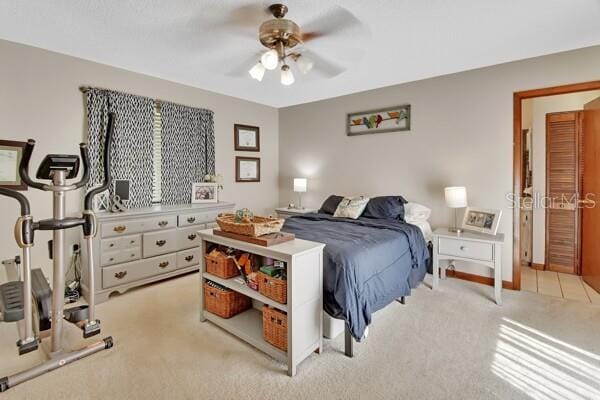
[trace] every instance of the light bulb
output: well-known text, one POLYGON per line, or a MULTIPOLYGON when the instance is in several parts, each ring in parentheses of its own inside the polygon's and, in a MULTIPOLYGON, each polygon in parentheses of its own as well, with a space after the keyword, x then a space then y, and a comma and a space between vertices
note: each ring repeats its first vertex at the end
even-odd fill
POLYGON ((253 79, 255 79, 261 82, 265 73, 265 68, 261 62, 259 62, 253 66, 249 71, 249 73, 253 79))
POLYGON ((314 62, 310 59, 305 56, 301 55, 296 59, 296 62, 299 70, 304 74, 306 74, 313 68, 314 62))
POLYGON ((276 69, 279 63, 279 56, 276 50, 275 49, 271 49, 263 54, 261 57, 261 62, 264 67, 269 70, 272 70, 276 69))
POLYGON ((295 80, 293 75, 288 65, 283 65, 281 69, 281 84, 288 86, 294 83, 295 80))

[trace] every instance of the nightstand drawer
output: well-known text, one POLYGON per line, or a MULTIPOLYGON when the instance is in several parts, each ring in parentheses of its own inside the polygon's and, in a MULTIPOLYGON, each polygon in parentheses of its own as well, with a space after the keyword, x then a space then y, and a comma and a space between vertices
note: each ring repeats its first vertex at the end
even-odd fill
POLYGON ((485 261, 493 261, 493 244, 473 241, 440 237, 439 240, 439 254, 475 259, 485 261))

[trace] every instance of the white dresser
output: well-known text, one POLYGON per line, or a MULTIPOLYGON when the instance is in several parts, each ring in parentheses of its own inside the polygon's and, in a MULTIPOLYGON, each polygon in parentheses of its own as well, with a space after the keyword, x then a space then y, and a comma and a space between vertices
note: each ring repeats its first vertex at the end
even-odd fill
MULTIPOLYGON (((122 293, 130 288, 199 269, 199 255, 198 248, 200 241, 197 231, 216 226, 215 220, 218 214, 233 211, 234 203, 221 202, 213 204, 192 204, 172 206, 157 206, 149 208, 129 210, 121 213, 102 212, 97 214, 98 232, 93 242, 93 252, 95 269, 96 299, 98 303, 106 301, 111 293, 117 292, 122 293)), ((87 296, 87 271, 83 267, 82 284, 83 293, 87 296)), ((82 265, 86 265, 86 257, 85 246, 82 246, 82 265)))

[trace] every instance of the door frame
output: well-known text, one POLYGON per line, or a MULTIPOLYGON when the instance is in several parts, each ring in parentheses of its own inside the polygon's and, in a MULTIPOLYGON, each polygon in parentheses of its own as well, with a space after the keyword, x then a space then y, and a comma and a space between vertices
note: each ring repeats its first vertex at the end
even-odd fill
MULTIPOLYGON (((522 101, 526 99, 595 90, 600 90, 600 80, 587 82, 571 84, 516 92, 513 95, 513 194, 520 196, 522 191, 521 187, 522 183, 522 153, 523 149, 522 136, 522 101)), ((512 285, 514 290, 521 290, 521 268, 520 245, 520 209, 514 206, 513 211, 513 268, 512 285)))

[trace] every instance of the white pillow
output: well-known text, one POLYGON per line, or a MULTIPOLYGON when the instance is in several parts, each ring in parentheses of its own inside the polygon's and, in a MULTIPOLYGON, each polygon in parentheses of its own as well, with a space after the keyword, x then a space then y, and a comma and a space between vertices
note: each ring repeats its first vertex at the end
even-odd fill
POLYGON ((405 214, 404 217, 406 222, 417 221, 427 221, 431 214, 431 209, 421 204, 412 202, 408 202, 408 203, 404 205, 405 214))
POLYGON ((339 204, 333 216, 336 217, 340 217, 356 219, 362 214, 366 207, 369 201, 369 198, 362 197, 344 197, 343 199, 339 204))

